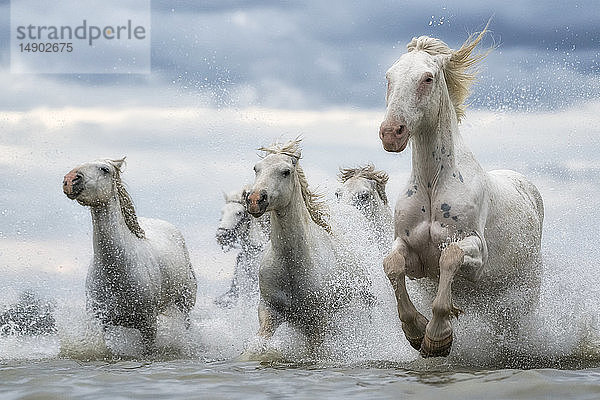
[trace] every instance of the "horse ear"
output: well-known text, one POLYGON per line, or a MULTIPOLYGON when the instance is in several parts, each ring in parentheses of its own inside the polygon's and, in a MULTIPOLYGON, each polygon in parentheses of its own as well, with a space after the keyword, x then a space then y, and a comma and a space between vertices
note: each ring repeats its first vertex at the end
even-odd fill
POLYGON ((291 157, 292 163, 293 166, 296 167, 299 159, 299 157, 291 157))
POLYGON ((125 164, 126 155, 123 158, 109 161, 120 171, 125 164))

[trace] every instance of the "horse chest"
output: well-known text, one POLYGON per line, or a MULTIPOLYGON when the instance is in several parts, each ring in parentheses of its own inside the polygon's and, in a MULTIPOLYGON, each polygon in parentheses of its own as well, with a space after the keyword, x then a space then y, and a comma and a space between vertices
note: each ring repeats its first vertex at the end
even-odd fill
POLYGON ((417 193, 399 199, 396 207, 395 220, 396 237, 401 239, 406 246, 408 254, 406 258, 406 271, 408 276, 413 278, 432 277, 437 277, 439 273, 439 260, 442 244, 459 239, 468 231, 472 221, 463 203, 453 198, 451 193, 440 193, 436 196, 431 198, 429 193, 417 193))
POLYGON ((137 268, 135 264, 125 258, 113 264, 106 264, 95 261, 88 274, 87 281, 87 291, 89 296, 96 308, 103 309, 105 314, 111 319, 118 320, 129 314, 145 313, 156 308, 156 285, 159 281, 155 275, 150 270, 137 268))
POLYGON ((307 311, 314 310, 316 304, 322 296, 320 295, 321 289, 320 280, 315 271, 314 266, 307 262, 300 263, 295 260, 284 257, 274 263, 261 266, 260 273, 260 281, 261 296, 275 309, 282 314, 287 315, 298 313, 303 314, 307 311))

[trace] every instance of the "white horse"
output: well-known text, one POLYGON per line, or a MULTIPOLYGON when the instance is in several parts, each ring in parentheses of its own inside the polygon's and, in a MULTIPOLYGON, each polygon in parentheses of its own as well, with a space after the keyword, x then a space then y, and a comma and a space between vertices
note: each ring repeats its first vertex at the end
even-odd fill
POLYGON ((147 352, 153 349, 156 335, 158 314, 170 307, 176 307, 184 314, 189 325, 189 312, 195 303, 197 284, 183 236, 174 226, 162 220, 137 218, 132 201, 121 180, 120 175, 125 158, 118 160, 101 160, 85 163, 71 170, 64 178, 63 189, 68 198, 76 200, 82 205, 90 207, 92 217, 94 254, 87 276, 86 285, 87 309, 102 321, 105 330, 108 324, 139 329, 147 352))
POLYGON ((449 355, 453 338, 451 317, 460 313, 453 305, 452 296, 462 297, 465 302, 498 305, 497 315, 506 314, 512 322, 523 318, 537 303, 541 271, 540 251, 543 217, 543 201, 536 187, 520 174, 506 170, 485 172, 462 140, 458 127, 465 110, 464 103, 475 75, 468 71, 487 54, 471 55, 485 33, 485 29, 480 34, 470 37, 459 50, 452 50, 441 40, 423 36, 412 40, 408 45, 408 52, 400 57, 387 72, 387 110, 379 132, 385 151, 402 152, 412 141, 412 172, 409 182, 397 201, 395 212, 395 239, 392 251, 384 260, 384 269, 395 291, 399 315, 406 338, 424 357, 449 355), (438 280, 437 293, 432 304, 432 320, 428 320, 416 310, 406 291, 405 276, 438 280))
POLYGON ((245 197, 248 212, 258 218, 266 212, 270 212, 271 230, 270 239, 261 262, 259 274, 260 298, 259 310, 260 336, 267 339, 271 337, 279 325, 284 321, 299 329, 308 339, 311 346, 318 345, 329 327, 330 318, 334 312, 349 304, 352 298, 365 294, 368 282, 365 275, 352 257, 331 234, 323 204, 318 200, 320 196, 310 191, 303 171, 299 164, 300 155, 299 140, 262 149, 267 155, 253 167, 257 175, 254 184, 245 197))
POLYGON ((225 204, 221 210, 221 216, 216 235, 216 239, 224 251, 239 247, 240 250, 236 258, 234 273, 229 290, 215 299, 215 303, 224 307, 228 307, 234 304, 240 295, 253 295, 258 294, 258 272, 261 258, 265 245, 269 239, 270 224, 267 214, 259 218, 252 218, 245 208, 244 189, 224 194, 225 204))
POLYGON ((342 186, 336 190, 335 194, 339 203, 349 205, 359 210, 365 218, 367 226, 369 241, 375 244, 382 254, 386 254, 389 252, 393 238, 393 219, 391 210, 386 193, 386 187, 389 177, 384 171, 375 170, 374 166, 370 164, 362 167, 341 169, 339 176, 342 186))

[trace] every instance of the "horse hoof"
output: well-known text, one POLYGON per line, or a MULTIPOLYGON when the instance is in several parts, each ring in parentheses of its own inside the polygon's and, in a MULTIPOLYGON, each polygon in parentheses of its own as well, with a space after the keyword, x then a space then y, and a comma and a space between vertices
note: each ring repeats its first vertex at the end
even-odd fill
POLYGON ((420 353, 423 358, 436 357, 446 357, 450 354, 451 346, 452 348, 453 337, 451 333, 448 337, 441 340, 434 340, 425 335, 420 349, 420 353))
POLYGON ((418 314, 416 319, 411 323, 402 322, 402 329, 406 339, 414 349, 419 351, 421 349, 425 334, 425 330, 428 323, 428 319, 420 314, 418 314))
POLYGON ((424 338, 425 337, 416 338, 412 338, 408 336, 405 333, 405 336, 410 345, 416 350, 418 351, 421 350, 422 345, 424 338))

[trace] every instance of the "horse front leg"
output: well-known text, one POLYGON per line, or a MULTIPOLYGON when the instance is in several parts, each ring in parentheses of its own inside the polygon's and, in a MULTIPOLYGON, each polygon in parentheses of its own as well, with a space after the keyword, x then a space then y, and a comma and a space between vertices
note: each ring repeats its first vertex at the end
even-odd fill
POLYGON ((270 339, 281 322, 276 313, 267 306, 261 298, 258 309, 259 327, 258 335, 265 339, 270 339))
POLYGON ((406 287, 405 277, 406 269, 406 261, 404 247, 399 239, 396 239, 393 249, 385 258, 383 263, 385 272, 393 288, 397 302, 397 309, 399 317, 402 323, 402 327, 405 337, 413 348, 420 350, 425 335, 425 331, 428 321, 422 314, 418 312, 409 297, 406 287))
POLYGON ((424 357, 445 357, 449 355, 453 340, 452 317, 457 317, 461 311, 453 306, 451 286, 456 273, 462 268, 468 278, 474 280, 478 278, 483 262, 484 244, 478 236, 470 236, 458 242, 450 244, 442 251, 439 261, 440 274, 437 294, 432 304, 432 320, 426 325, 425 336, 420 354, 424 357))

